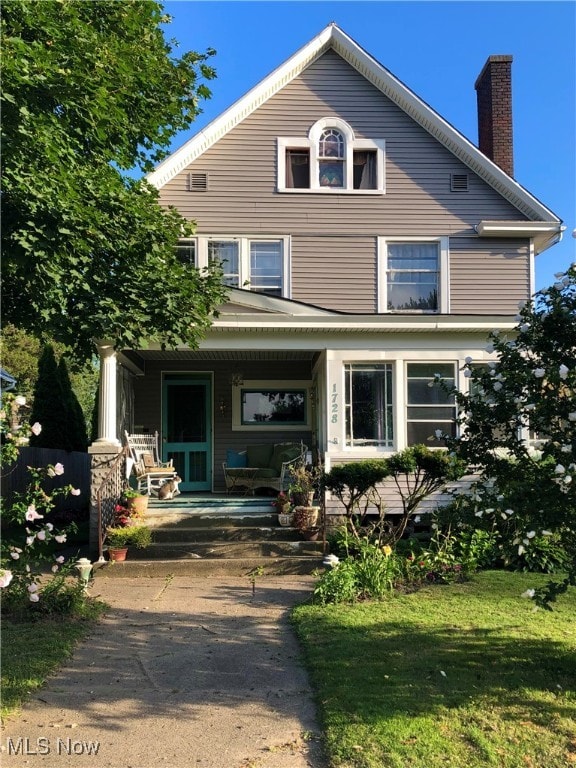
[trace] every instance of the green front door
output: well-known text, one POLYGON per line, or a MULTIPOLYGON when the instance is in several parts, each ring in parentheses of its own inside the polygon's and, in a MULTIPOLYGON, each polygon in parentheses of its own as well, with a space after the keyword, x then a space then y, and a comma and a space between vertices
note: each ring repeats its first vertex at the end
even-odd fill
POLYGON ((212 482, 211 441, 211 381, 205 377, 182 376, 175 374, 168 374, 164 376, 163 389, 163 460, 172 459, 177 472, 182 479, 180 491, 210 491, 212 482))

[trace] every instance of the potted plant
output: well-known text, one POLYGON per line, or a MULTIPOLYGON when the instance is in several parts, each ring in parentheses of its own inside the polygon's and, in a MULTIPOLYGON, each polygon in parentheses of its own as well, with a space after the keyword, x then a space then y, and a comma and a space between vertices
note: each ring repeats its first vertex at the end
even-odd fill
POLYGON ((282 490, 272 502, 272 504, 276 509, 278 513, 278 520, 280 525, 285 526, 290 526, 292 522, 291 506, 289 497, 282 490))
POLYGON ((320 509, 318 506, 311 506, 299 505, 294 508, 292 522, 293 527, 297 528, 302 533, 313 528, 317 527, 320 509))
POLYGON ((322 471, 321 466, 307 465, 303 463, 294 467, 291 471, 291 480, 289 488, 289 494, 292 501, 295 506, 311 506, 313 502, 314 496, 319 489, 320 480, 322 476, 322 471))
POLYGON ((136 490, 128 486, 123 493, 123 497, 129 510, 131 510, 135 516, 143 516, 146 512, 148 508, 149 498, 148 494, 143 494, 136 490))
POLYGON ((108 543, 108 549, 110 560, 125 560, 128 548, 131 546, 141 549, 145 548, 151 544, 152 538, 150 529, 146 526, 142 525, 129 525, 125 526, 108 528, 106 532, 106 539, 108 543))

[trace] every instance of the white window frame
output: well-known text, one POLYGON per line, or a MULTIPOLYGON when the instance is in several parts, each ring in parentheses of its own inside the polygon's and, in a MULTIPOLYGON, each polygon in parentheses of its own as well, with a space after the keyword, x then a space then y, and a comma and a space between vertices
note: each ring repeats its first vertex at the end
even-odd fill
MULTIPOLYGON (((408 385, 409 381, 408 368, 411 365, 446 366, 451 365, 453 371, 454 385, 458 387, 459 361, 454 359, 450 360, 405 360, 403 367, 404 390, 405 398, 404 405, 405 443, 406 447, 410 446, 408 435, 408 426, 409 422, 416 423, 430 423, 430 438, 434 433, 434 424, 440 423, 436 420, 432 419, 409 419, 408 414, 411 407, 428 409, 432 410, 435 407, 445 408, 447 411, 450 407, 453 412, 453 419, 449 420, 454 422, 456 433, 458 433, 457 416, 458 418, 458 405, 455 399, 453 405, 430 405, 423 403, 412 403, 409 399, 408 385)), ((432 442, 426 446, 435 449, 440 447, 432 442)), ((429 381, 434 381, 432 376, 429 381)))
POLYGON ((279 243, 281 250, 281 263, 282 275, 281 296, 289 298, 291 293, 290 274, 290 237, 273 235, 268 236, 260 235, 255 236, 247 235, 213 234, 215 235, 200 235, 190 238, 183 238, 181 242, 185 245, 195 241, 196 245, 196 268, 202 269, 208 266, 208 243, 212 241, 233 242, 238 243, 239 265, 239 288, 250 290, 250 243, 255 242, 262 242, 279 243))
POLYGON ((269 432, 300 431, 312 429, 312 404, 311 391, 312 385, 309 380, 246 380, 241 385, 232 387, 232 431, 256 431, 269 432), (283 424, 279 422, 243 424, 241 418, 241 398, 243 389, 264 390, 304 390, 306 399, 306 422, 302 424, 283 424))
MULTIPOLYGON (((364 361, 347 361, 342 364, 344 380, 343 389, 343 398, 344 420, 343 429, 345 449, 354 450, 365 448, 378 451, 394 449, 396 437, 396 391, 395 366, 393 362, 380 360, 364 361), (351 434, 349 442, 346 434, 348 419, 352 420, 351 412, 353 405, 353 401, 348 402, 346 398, 346 381, 351 370, 358 369, 373 370, 377 367, 384 368, 391 377, 390 390, 386 389, 386 394, 390 394, 391 407, 390 424, 392 435, 392 440, 385 439, 380 442, 363 442, 351 434)), ((386 434, 389 423, 387 410, 388 402, 385 402, 385 414, 382 423, 386 434)))
POLYGON ((449 288, 449 237, 378 237, 378 313, 402 313, 406 312, 418 314, 446 314, 450 313, 449 288), (405 244, 416 243, 438 243, 439 253, 438 308, 434 310, 400 310, 388 309, 388 245, 395 243, 405 244))
POLYGON ((311 127, 307 137, 277 137, 277 166, 278 172, 277 191, 283 193, 308 194, 312 193, 331 194, 380 195, 385 194, 385 139, 357 139, 351 127, 344 121, 338 118, 322 118, 311 127), (324 129, 332 128, 340 132, 344 137, 346 147, 345 151, 344 168, 345 183, 343 187, 334 187, 320 186, 319 179, 319 162, 318 149, 320 137, 324 129), (286 186, 286 153, 287 149, 305 149, 309 151, 310 159, 310 188, 295 188, 286 186), (377 185, 375 189, 354 189, 353 180, 353 152, 364 150, 376 151, 376 181, 377 185))

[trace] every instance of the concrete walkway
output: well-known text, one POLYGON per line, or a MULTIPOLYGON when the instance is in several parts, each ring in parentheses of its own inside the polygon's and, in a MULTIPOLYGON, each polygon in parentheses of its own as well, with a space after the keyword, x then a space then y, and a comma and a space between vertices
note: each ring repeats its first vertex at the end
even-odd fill
POLYGON ((315 580, 312 576, 272 577, 257 577, 254 596, 249 578, 97 578, 90 592, 110 605, 110 611, 65 667, 35 696, 19 716, 6 722, 2 735, 2 765, 59 768, 237 768, 325 768, 312 694, 288 617, 289 607, 308 598, 315 580))

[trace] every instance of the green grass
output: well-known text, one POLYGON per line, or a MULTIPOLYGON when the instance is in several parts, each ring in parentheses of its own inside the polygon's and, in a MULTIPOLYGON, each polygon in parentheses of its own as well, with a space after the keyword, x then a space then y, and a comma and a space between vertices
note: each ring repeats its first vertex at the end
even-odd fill
POLYGON ((59 668, 65 660, 71 656, 78 642, 85 638, 104 609, 104 604, 95 601, 87 600, 80 616, 55 616, 51 618, 43 617, 33 621, 17 621, 2 617, 1 672, 2 703, 0 715, 4 718, 16 712, 29 696, 42 687, 49 675, 59 668))
POLYGON ((292 617, 302 643, 316 693, 331 766, 351 768, 535 768, 567 768, 576 764, 576 595, 574 590, 554 604, 554 612, 535 610, 531 601, 518 597, 526 589, 546 581, 548 577, 506 572, 483 572, 464 584, 430 586, 412 594, 396 595, 381 602, 320 606, 305 604, 294 609, 292 617))

